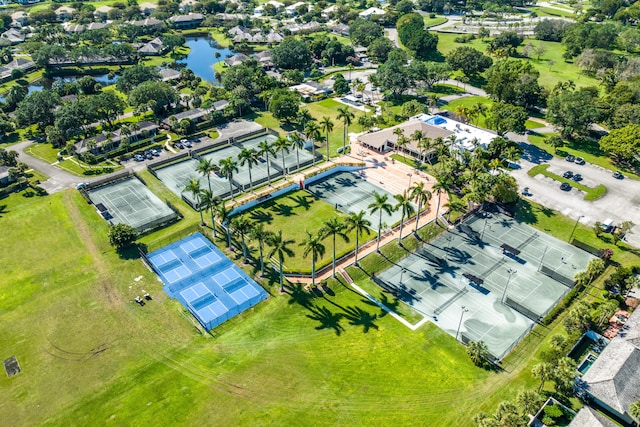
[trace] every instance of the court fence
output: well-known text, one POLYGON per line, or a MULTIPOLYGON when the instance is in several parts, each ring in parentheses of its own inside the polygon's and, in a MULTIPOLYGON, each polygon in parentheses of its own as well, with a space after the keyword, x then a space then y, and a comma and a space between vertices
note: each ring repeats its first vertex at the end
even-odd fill
POLYGON ((567 277, 548 267, 542 264, 539 271, 543 274, 572 289, 575 285, 575 281, 571 278, 567 277))
POLYGON ((532 310, 528 308, 507 296, 504 302, 505 304, 531 320, 537 323, 542 316, 539 315, 532 310))
POLYGON ((597 257, 602 258, 604 257, 604 253, 603 253, 602 249, 599 249, 582 241, 581 241, 574 238, 571 240, 571 244, 576 247, 585 251, 597 257))

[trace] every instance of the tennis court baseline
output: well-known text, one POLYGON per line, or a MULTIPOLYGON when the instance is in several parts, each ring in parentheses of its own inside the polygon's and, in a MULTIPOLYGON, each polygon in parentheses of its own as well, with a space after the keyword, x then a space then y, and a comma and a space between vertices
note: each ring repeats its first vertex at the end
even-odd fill
POLYGON ((146 256, 153 268, 164 283, 164 291, 172 298, 176 298, 190 311, 203 327, 208 330, 237 315, 267 298, 267 293, 199 232, 151 253, 146 256))

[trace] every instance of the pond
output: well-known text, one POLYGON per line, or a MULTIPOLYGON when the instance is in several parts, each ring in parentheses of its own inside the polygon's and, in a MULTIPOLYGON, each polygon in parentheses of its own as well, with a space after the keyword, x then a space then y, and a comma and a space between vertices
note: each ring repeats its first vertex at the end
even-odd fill
POLYGON ((215 76, 214 65, 230 56, 234 56, 235 52, 228 48, 219 47, 215 40, 207 35, 195 36, 186 37, 186 45, 190 48, 190 52, 185 58, 176 62, 184 64, 189 68, 198 76, 210 83, 215 84, 219 83, 215 76))
MULTIPOLYGON (((46 89, 50 90, 56 81, 63 81, 69 83, 74 82, 85 76, 82 75, 70 75, 70 76, 47 78, 49 77, 44 77, 28 85, 28 94, 46 89)), ((100 75, 95 75, 91 76, 99 83, 101 83, 106 86, 107 85, 116 84, 119 75, 115 74, 111 80, 107 74, 102 74, 100 75)), ((0 95, 0 101, 3 102, 6 100, 4 96, 0 95)))

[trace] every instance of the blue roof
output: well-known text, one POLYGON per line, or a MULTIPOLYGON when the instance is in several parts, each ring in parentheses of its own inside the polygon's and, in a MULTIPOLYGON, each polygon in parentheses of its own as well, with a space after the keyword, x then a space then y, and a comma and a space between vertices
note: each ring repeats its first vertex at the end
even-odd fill
POLYGON ((147 255, 148 259, 164 284, 163 290, 172 298, 178 299, 198 320, 206 329, 210 329, 260 302, 268 297, 266 291, 249 277, 199 232, 147 255))

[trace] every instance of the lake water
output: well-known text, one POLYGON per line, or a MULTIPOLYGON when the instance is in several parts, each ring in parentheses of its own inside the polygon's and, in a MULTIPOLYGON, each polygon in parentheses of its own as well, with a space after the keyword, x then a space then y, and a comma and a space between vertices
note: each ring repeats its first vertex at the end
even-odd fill
POLYGON ((184 64, 194 72, 198 76, 209 83, 216 84, 219 82, 215 77, 215 73, 213 65, 235 54, 231 49, 219 47, 215 40, 206 35, 201 36, 196 36, 186 37, 186 44, 190 49, 190 53, 183 59, 176 62, 184 64), (220 54, 216 58, 216 53, 220 54))

